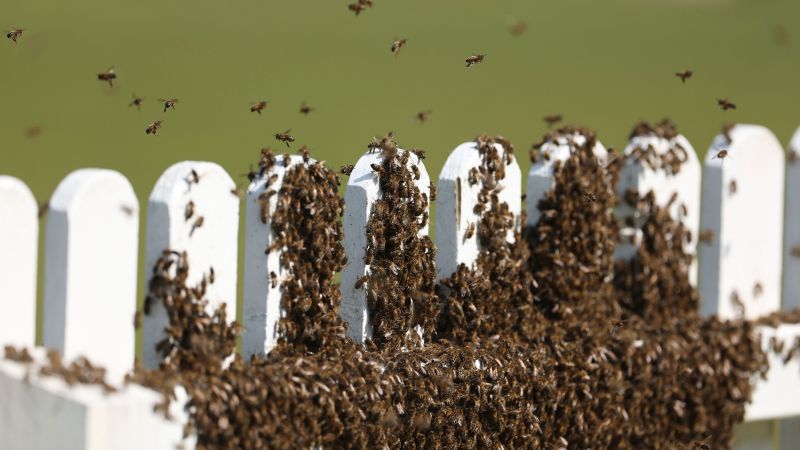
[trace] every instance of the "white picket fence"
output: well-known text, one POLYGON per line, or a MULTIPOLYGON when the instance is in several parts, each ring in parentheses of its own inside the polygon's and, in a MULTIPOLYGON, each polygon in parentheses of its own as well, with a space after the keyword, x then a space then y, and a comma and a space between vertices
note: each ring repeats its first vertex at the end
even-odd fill
MULTIPOLYGON (((216 282, 208 286, 209 308, 236 297, 239 206, 234 181, 218 164, 185 160, 165 170, 148 199, 145 264, 137 264, 139 203, 126 177, 115 171, 83 168, 68 175, 54 191, 46 219, 43 345, 61 351, 67 359, 82 355, 107 368, 114 385, 133 365, 135 332, 132 323, 136 301, 147 288, 136 289, 137 270, 144 270, 146 280, 154 262, 165 248, 188 252, 191 266, 188 283, 198 282, 213 266, 216 282)), ((800 305, 800 166, 800 162, 788 162, 777 138, 763 126, 739 125, 714 140, 702 166, 689 142, 682 135, 670 140, 653 136, 634 137, 624 152, 651 145, 659 154, 679 145, 688 156, 678 175, 670 176, 630 161, 621 174, 620 193, 631 187, 643 193, 652 189, 663 206, 678 192, 670 212, 685 222, 695 238, 686 250, 699 253, 698 274, 691 275, 701 292, 702 311, 732 318, 738 313, 730 298, 737 295, 749 317, 800 305), (714 239, 697 244, 700 230, 712 230, 714 239), (728 150, 728 158, 715 158, 721 148, 728 150)), ((122 387, 117 393, 105 394, 96 386, 67 387, 61 380, 38 376, 31 367, 0 360, 0 449, 173 449, 177 443, 192 449, 192 437, 182 441, 183 414, 180 401, 173 403, 173 422, 152 411, 159 395, 137 386, 122 387)), ((0 175, 0 335, 0 345, 33 346, 35 333, 38 223, 37 204, 27 186, 16 178, 0 175)), ((281 284, 280 250, 264 253, 275 236, 261 215, 261 195, 274 190, 268 198, 271 213, 276 207, 284 174, 292 166, 305 163, 298 155, 285 163, 281 158, 264 176, 252 181, 245 198, 245 238, 243 355, 268 352, 276 343, 281 284)), ((435 219, 438 277, 448 277, 460 263, 473 264, 480 248, 476 237, 464 238, 467 228, 481 224, 473 209, 480 189, 467 183, 470 171, 481 163, 474 142, 459 145, 447 160, 439 176, 435 219)), ((784 366, 775 355, 767 381, 760 381, 739 431, 737 448, 798 448, 800 444, 800 369, 797 359, 784 366)), ((370 269, 363 264, 366 222, 380 189, 370 165, 381 160, 380 153, 368 153, 360 158, 350 177, 345 196, 345 250, 349 263, 342 274, 342 316, 349 324, 350 336, 360 342, 372 335, 363 287, 355 289, 355 281, 370 269)), ((537 201, 553 186, 553 162, 567 158, 576 135, 542 147, 548 155, 530 168, 527 180, 528 224, 538 221, 537 201)), ((160 362, 153 345, 161 338, 166 319, 162 306, 154 304, 150 315, 145 316, 142 364, 152 368, 160 362)), ((501 198, 515 215, 521 211, 521 171, 515 159, 507 168, 501 198)), ((800 333, 800 325, 784 325, 776 329, 764 328, 764 347, 774 333, 791 343, 800 333)), ((420 191, 429 194, 429 178, 423 163, 413 154, 407 163, 418 167, 420 191)), ((629 258, 636 247, 620 245, 617 258, 629 258)), ((790 143, 790 152, 800 151, 800 129, 790 143)), ((601 160, 611 156, 599 142, 594 151, 601 160)), ((235 317, 236 304, 228 304, 228 317, 235 317)), ((617 213, 621 216, 633 213, 623 205, 617 213)))

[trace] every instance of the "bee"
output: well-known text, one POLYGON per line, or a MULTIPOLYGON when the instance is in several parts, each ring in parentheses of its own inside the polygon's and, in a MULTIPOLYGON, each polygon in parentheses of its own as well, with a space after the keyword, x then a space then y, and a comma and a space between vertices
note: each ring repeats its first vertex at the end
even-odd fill
POLYGON ((38 210, 38 218, 41 219, 46 215, 49 210, 49 203, 45 202, 39 205, 38 210))
POLYGON ((419 160, 423 160, 426 158, 426 154, 425 150, 415 148, 410 151, 417 156, 419 160))
POLYGON ((120 208, 122 212, 128 216, 133 216, 135 211, 133 207, 128 205, 120 205, 120 208))
POLYGON ((474 167, 469 171, 468 178, 468 182, 470 186, 477 184, 479 181, 479 177, 480 173, 479 170, 475 167, 474 167))
POLYGON ((315 109, 313 108, 312 108, 305 103, 307 102, 303 102, 301 105, 300 110, 299 110, 301 114, 307 115, 315 109))
POLYGON ((204 222, 204 218, 205 217, 201 216, 197 218, 193 224, 189 234, 191 238, 196 229, 197 229, 203 226, 204 222))
POLYGON ((411 165, 412 172, 415 180, 419 180, 421 176, 420 172, 417 166, 415 165, 411 165))
POLYGON ((128 106, 130 107, 132 106, 136 106, 138 111, 139 110, 140 110, 141 105, 143 102, 144 98, 138 97, 134 92, 132 101, 130 102, 128 106))
POLYGON ((683 70, 685 71, 675 73, 675 76, 681 79, 682 83, 685 83, 687 79, 691 78, 693 74, 693 70, 683 70))
POLYGON ((405 38, 394 38, 393 42, 391 46, 391 52, 395 54, 395 56, 399 56, 399 51, 406 45, 407 39, 405 38))
POLYGON ((474 54, 465 59, 466 65, 466 67, 471 67, 476 64, 483 62, 484 59, 486 55, 484 54, 474 54))
POLYGON ((104 72, 97 74, 97 79, 101 81, 107 81, 112 88, 113 86, 113 82, 117 77, 117 76, 113 67, 114 66, 112 66, 104 72))
POLYGON ((800 258, 800 245, 796 245, 791 247, 790 252, 791 256, 795 257, 800 258))
POLYGON ((276 133, 275 136, 276 140, 284 142, 288 148, 290 145, 290 143, 295 141, 295 138, 289 134, 291 130, 292 129, 289 129, 282 133, 276 133))
POLYGON ((255 171, 253 168, 252 163, 248 172, 244 174, 241 174, 241 176, 246 176, 249 182, 253 182, 259 175, 259 172, 255 171))
POLYGON ((712 157, 712 159, 718 159, 716 158, 723 160, 729 156, 728 151, 729 150, 723 149, 717 152, 715 156, 712 157))
POLYGON ((299 150, 299 152, 302 156, 303 160, 306 165, 310 160, 310 150, 307 145, 303 145, 299 150))
POLYGON ((368 8, 373 6, 373 0, 359 0, 356 2, 348 5, 348 10, 353 11, 357 17, 360 13, 368 8))
POLYGON ((429 187, 430 191, 430 199, 431 201, 435 201, 437 196, 437 189, 435 185, 431 182, 429 187))
POLYGON ((798 155, 797 151, 793 150, 790 150, 788 153, 787 158, 789 163, 795 163, 798 159, 798 155))
POLYGON ((512 36, 517 36, 522 35, 526 31, 527 27, 527 23, 521 20, 515 19, 509 27, 509 31, 512 36))
POLYGON ((162 121, 158 120, 149 124, 146 128, 146 134, 151 134, 155 135, 160 129, 162 125, 162 121))
POLYGON ((158 101, 163 103, 164 105, 164 111, 165 113, 168 109, 172 109, 175 110, 175 106, 178 101, 178 98, 164 99, 159 98, 158 101))
POLYGON ((584 190, 583 197, 586 202, 596 202, 597 200, 595 194, 588 190, 584 190))
POLYGON ((430 110, 426 110, 428 111, 423 111, 416 114, 415 119, 419 121, 421 125, 422 124, 426 123, 430 118, 430 114, 433 112, 430 110))
POLYGON ((195 169, 191 169, 190 172, 189 177, 189 181, 190 183, 199 184, 200 178, 199 174, 198 173, 195 169))
POLYGON ((350 176, 354 168, 354 165, 345 165, 340 168, 340 171, 343 175, 350 176))
POLYGON ((25 132, 25 136, 30 139, 30 138, 34 138, 40 135, 42 131, 42 127, 40 126, 32 126, 34 127, 29 127, 25 132))
POLYGON ((277 276, 275 272, 271 270, 270 274, 271 288, 273 288, 273 289, 277 287, 277 276))
POLYGON ((729 194, 735 194, 737 191, 737 185, 736 180, 731 180, 729 184, 729 194))
POLYGON ((195 205, 193 201, 189 201, 186 205, 184 215, 186 221, 188 221, 194 214, 195 209, 195 205))
POLYGON ((138 310, 134 313, 133 325, 135 329, 139 329, 141 327, 142 323, 142 312, 138 310))
POLYGON ((240 199, 243 198, 244 194, 244 193, 238 186, 233 189, 230 190, 230 193, 234 196, 240 199))
POLYGON ((763 286, 760 282, 756 282, 753 287, 753 296, 754 298, 758 298, 762 295, 764 290, 763 286))
POLYGON ((561 114, 552 114, 554 115, 549 115, 544 117, 543 120, 548 126, 548 128, 552 128, 553 126, 559 122, 561 122, 563 118, 561 114))
POLYGON ((709 244, 713 243, 715 236, 714 231, 709 229, 704 229, 706 230, 701 230, 698 237, 699 241, 709 244))
POLYGON ((354 287, 356 289, 360 289, 363 285, 368 279, 368 277, 369 276, 365 275, 356 280, 354 287))
POLYGON ((717 101, 722 110, 735 109, 736 109, 736 105, 728 100, 726 99, 718 99, 717 101))
POLYGON ((17 43, 18 39, 23 35, 23 29, 19 29, 13 28, 11 29, 6 31, 6 37, 15 43, 17 43))
POLYGON ((380 176, 384 176, 385 174, 384 168, 382 166, 373 163, 370 166, 373 170, 376 173, 380 176))
POLYGON ((474 236, 475 230, 475 223, 469 223, 465 232, 464 240, 466 240, 470 239, 474 236))
POLYGON ((261 115, 261 111, 267 106, 268 102, 269 101, 263 101, 263 100, 255 103, 250 106, 250 110, 251 112, 255 112, 261 115))

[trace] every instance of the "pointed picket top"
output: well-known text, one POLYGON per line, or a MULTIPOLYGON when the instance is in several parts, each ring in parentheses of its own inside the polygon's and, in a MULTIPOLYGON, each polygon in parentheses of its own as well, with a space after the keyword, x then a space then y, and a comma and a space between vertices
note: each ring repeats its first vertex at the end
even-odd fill
POLYGON ((754 125, 737 125, 715 138, 705 158, 703 179, 700 241, 698 248, 700 261, 699 288, 701 296, 701 311, 707 314, 716 314, 724 318, 738 317, 744 309, 746 317, 751 318, 780 309, 781 302, 781 284, 784 183, 784 152, 777 138, 765 127, 754 125))
MULTIPOLYGON (((574 149, 586 143, 586 136, 577 131, 567 134, 559 134, 554 140, 548 140, 539 148, 537 161, 532 164, 528 172, 526 204, 527 226, 533 226, 538 222, 541 214, 538 208, 538 202, 553 188, 555 163, 559 161, 566 161, 574 149)), ((593 152, 600 162, 606 162, 609 153, 600 141, 596 141, 593 152)))
MULTIPOLYGON (((372 164, 383 164, 383 153, 369 151, 358 160, 351 173, 345 193, 344 228, 344 250, 348 262, 341 274, 341 284, 342 296, 340 314, 344 321, 348 323, 347 335, 359 343, 372 338, 372 328, 369 322, 366 294, 366 283, 359 288, 355 288, 356 281, 368 273, 369 267, 364 260, 367 243, 366 227, 375 202, 381 198, 381 194, 378 177, 371 167, 372 164)), ((430 198, 430 179, 423 163, 416 154, 411 153, 406 165, 410 171, 412 166, 417 166, 421 177, 415 181, 415 185, 425 197, 430 198)), ((417 232, 419 236, 428 235, 428 223, 417 232)), ((406 150, 397 149, 400 154, 406 150)))
MULTIPOLYGON (((692 239, 685 247, 685 251, 690 254, 695 254, 699 229, 700 217, 701 166, 695 150, 684 136, 676 133, 669 124, 660 124, 655 127, 647 126, 637 130, 624 150, 625 162, 619 175, 618 194, 621 200, 627 189, 636 189, 641 197, 653 190, 658 206, 665 207, 672 201, 669 211, 673 219, 681 222, 689 229, 692 239), (677 195, 673 202, 672 195, 677 195)), ((623 220, 629 216, 638 217, 636 210, 622 200, 616 210, 620 223, 621 235, 627 236, 640 234, 638 229, 627 229, 623 220)), ((631 245, 629 240, 624 239, 617 247, 617 259, 626 259, 635 254, 637 245, 631 245)), ((689 268, 690 280, 694 285, 697 281, 697 262, 689 268)), ((636 220, 637 227, 641 225, 641 220, 636 220)))
POLYGON ((14 177, 0 175, 0 311, 0 348, 8 344, 20 346, 33 346, 35 339, 36 313, 37 253, 38 245, 38 207, 35 198, 26 184, 14 177))
POLYGON ((800 128, 797 129, 789 144, 786 169, 786 181, 785 218, 783 264, 783 308, 789 310, 800 306, 800 128))
MULTIPOLYGON (((287 166, 283 157, 277 157, 274 164, 263 175, 256 178, 249 185, 246 196, 244 289, 242 349, 243 356, 248 359, 253 355, 268 353, 278 342, 278 321, 285 315, 281 308, 281 301, 285 271, 280 264, 282 249, 267 250, 278 237, 271 226, 271 220, 278 205, 279 193, 286 173, 293 167, 303 163, 303 157, 299 155, 291 155, 287 166), (262 210, 262 201, 266 201, 267 211, 262 210)), ((309 159, 309 163, 313 163, 314 159, 309 159)))
POLYGON ((128 180, 116 171, 100 169, 81 169, 71 173, 59 184, 50 202, 46 228, 46 246, 43 345, 58 350, 68 359, 82 355, 87 357, 94 363, 106 368, 113 377, 130 370, 134 360, 134 335, 133 320, 136 302, 136 290, 138 247, 138 200, 128 180))
MULTIPOLYGON (((461 144, 450 154, 441 171, 437 187, 436 210, 436 251, 437 280, 448 277, 455 272, 459 264, 473 265, 479 254, 478 236, 477 229, 480 225, 480 216, 474 212, 475 205, 479 203, 478 195, 482 187, 480 182, 469 182, 476 177, 474 172, 482 163, 477 143, 473 141, 461 144), (471 236, 467 236, 468 228, 471 232, 471 236)), ((505 165, 505 178, 497 182, 502 189, 498 195, 500 202, 506 202, 518 222, 521 209, 521 172, 515 157, 511 154, 510 163, 505 165)), ((503 161, 506 161, 504 147, 498 143, 494 145, 503 161)), ((507 239, 512 243, 514 238, 513 232, 509 232, 507 239)))
MULTIPOLYGON (((216 163, 195 161, 183 161, 170 166, 157 181, 149 198, 147 224, 147 234, 144 273, 145 277, 145 294, 155 264, 165 249, 181 252, 187 251, 189 266, 187 286, 197 286, 204 278, 209 279, 213 267, 215 282, 207 284, 206 297, 209 301, 208 308, 210 313, 225 302, 228 321, 236 319, 237 267, 239 212, 240 199, 236 193, 235 183, 224 169, 216 163)), ((169 323, 161 300, 151 302, 149 314, 143 315, 143 366, 149 368, 157 367, 161 359, 155 347, 164 336, 164 328, 169 323)))

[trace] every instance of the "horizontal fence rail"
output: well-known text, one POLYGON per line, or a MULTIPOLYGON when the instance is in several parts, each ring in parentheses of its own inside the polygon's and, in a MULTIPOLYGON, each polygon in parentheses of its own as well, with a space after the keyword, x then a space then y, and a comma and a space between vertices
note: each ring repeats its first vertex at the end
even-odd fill
MULTIPOLYGON (((252 176, 247 191, 241 194, 223 168, 212 162, 184 161, 167 168, 149 196, 143 268, 137 259, 139 203, 126 177, 111 170, 85 169, 71 173, 61 182, 49 202, 45 230, 43 344, 70 359, 83 355, 107 369, 116 381, 134 365, 134 318, 137 298, 144 298, 156 287, 151 280, 152 267, 165 252, 186 253, 191 264, 187 284, 205 284, 209 311, 236 297, 240 269, 237 265, 240 200, 245 202, 244 290, 242 347, 244 356, 269 353, 278 340, 284 272, 270 217, 283 200, 279 193, 286 174, 294 167, 315 162, 300 155, 286 155, 252 176), (136 278, 143 269, 146 283, 137 291, 136 278)), ((645 130, 633 136, 620 155, 597 143, 592 151, 602 163, 626 156, 618 187, 621 198, 629 191, 654 192, 657 204, 684 223, 692 235, 685 250, 700 257, 689 276, 701 292, 702 312, 726 318, 755 317, 800 305, 800 134, 800 129, 790 141, 788 161, 778 140, 766 127, 738 124, 715 138, 702 164, 686 137, 645 130), (661 171, 652 164, 669 164, 673 157, 681 163, 679 172, 661 171)), ((0 396, 7 405, 0 408, 0 448, 18 448, 23 435, 33 448, 54 448, 51 435, 37 426, 62 434, 73 448, 191 448, 195 444, 181 436, 183 394, 177 393, 172 422, 152 415, 156 394, 138 386, 125 387, 110 395, 101 395, 99 386, 70 387, 9 362, 0 361, 0 396), (105 423, 100 417, 110 413, 127 419, 105 423), (110 430, 136 444, 118 445, 110 430)), ((23 181, 0 175, 0 322, 0 345, 33 345, 35 332, 38 220, 40 208, 23 181)), ((436 203, 437 280, 451 276, 460 264, 473 266, 479 253, 481 183, 475 175, 482 163, 475 141, 459 145, 451 152, 439 176, 436 196, 420 155, 409 153, 406 167, 427 204, 436 203)), ((365 260, 369 215, 382 196, 378 173, 383 153, 370 151, 358 159, 345 190, 344 245, 347 262, 341 274, 341 317, 349 324, 348 335, 359 343, 372 337, 365 278, 371 271, 365 260)), ((800 367, 796 360, 784 366, 774 354, 768 378, 758 384, 743 427, 759 445, 779 433, 790 437, 800 415, 800 367), (787 426, 781 431, 755 422, 782 418, 787 426)), ((556 165, 568 158, 573 148, 584 145, 586 137, 578 133, 543 143, 527 175, 526 209, 528 226, 541 218, 537 205, 553 186, 556 165)), ((518 229, 522 216, 522 176, 517 159, 500 144, 493 144, 504 164, 504 177, 497 180, 499 200, 507 204, 518 229)), ((158 300, 145 305, 151 312, 144 316, 142 365, 155 368, 162 361, 155 345, 163 339, 167 316, 158 300)), ((632 258, 641 237, 639 213, 621 202, 616 211, 623 240, 618 246, 617 259, 632 258)), ((774 334, 790 342, 800 335, 800 324, 763 329, 764 348, 774 334)), ((428 211, 420 217, 419 237, 428 235, 428 211)), ((236 317, 236 303, 227 304, 227 318, 236 317)), ((34 361, 43 361, 43 351, 36 348, 34 361)))

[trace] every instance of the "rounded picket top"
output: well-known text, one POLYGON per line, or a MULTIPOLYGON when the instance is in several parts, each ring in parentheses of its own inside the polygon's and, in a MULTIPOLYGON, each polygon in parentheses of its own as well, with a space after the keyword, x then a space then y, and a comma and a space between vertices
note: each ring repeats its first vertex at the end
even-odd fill
POLYGON ((38 239, 38 208, 36 200, 27 185, 17 178, 0 175, 0 308, 3 312, 0 316, 0 347, 6 345, 33 346, 35 339, 36 313, 36 287, 38 239))
MULTIPOLYGON (((249 185, 246 196, 245 231, 244 304, 242 343, 242 353, 245 358, 249 358, 253 355, 268 353, 277 343, 279 337, 278 330, 279 319, 286 316, 280 307, 284 280, 286 274, 280 262, 283 249, 268 250, 278 237, 273 229, 271 220, 276 210, 284 177, 291 168, 303 163, 305 159, 300 155, 291 155, 287 165, 282 157, 277 157, 274 163, 263 175, 256 178, 249 185)), ((309 158, 309 165, 316 161, 309 158)))
MULTIPOLYGON (((461 144, 451 152, 440 173, 437 189, 436 208, 436 253, 437 279, 447 278, 456 271, 459 264, 473 265, 479 254, 479 246, 477 229, 480 225, 480 216, 474 212, 475 205, 479 203, 478 195, 482 187, 481 183, 469 181, 475 177, 474 171, 481 166, 482 162, 477 143, 473 141, 461 144)), ((518 227, 521 208, 521 169, 512 153, 510 160, 505 166, 505 177, 497 182, 502 190, 498 195, 500 202, 508 204, 510 210, 514 215, 518 227)), ((501 158, 506 161, 505 149, 500 143, 493 143, 501 158)), ((514 233, 510 230, 506 239, 513 243, 514 233)))
POLYGON ((783 261, 783 308, 787 310, 800 307, 800 127, 790 140, 786 168, 786 184, 784 244, 783 261))
MULTIPOLYGON (((568 159, 574 149, 579 146, 585 145, 588 137, 577 131, 572 133, 558 135, 555 139, 545 142, 539 149, 539 160, 532 164, 528 173, 526 203, 527 224, 532 227, 539 221, 541 214, 538 208, 538 202, 553 188, 555 163, 559 161, 563 162, 568 159)), ((600 141, 596 141, 595 145, 592 151, 601 163, 605 164, 609 153, 600 141)))
POLYGON ((116 171, 101 169, 81 169, 71 173, 59 184, 50 202, 46 231, 45 287, 43 345, 57 350, 68 359, 81 355, 88 357, 92 362, 106 368, 112 376, 124 373, 132 367, 134 359, 134 335, 133 320, 136 302, 136 291, 138 247, 138 201, 131 185, 125 177, 116 171))
MULTIPOLYGON (((240 199, 236 191, 236 185, 228 173, 216 163, 197 161, 184 161, 171 165, 157 181, 149 197, 148 208, 145 262, 145 293, 155 265, 166 249, 179 252, 186 251, 189 263, 189 272, 186 282, 188 286, 196 286, 206 279, 206 297, 210 314, 222 304, 226 304, 227 319, 232 322, 236 317, 238 238, 240 199)), ((143 316, 143 366, 149 368, 157 367, 161 359, 155 347, 164 338, 164 329, 168 324, 168 319, 161 300, 157 299, 150 304, 149 313, 143 316)))
MULTIPOLYGON (((369 267, 364 260, 367 243, 366 229, 374 203, 381 198, 381 193, 378 174, 372 169, 371 164, 382 165, 384 157, 380 151, 367 151, 356 163, 349 177, 349 181, 345 191, 344 228, 344 250, 348 262, 341 274, 341 287, 342 295, 340 315, 348 325, 347 335, 359 343, 372 338, 372 328, 369 322, 366 295, 366 282, 357 289, 355 287, 357 280, 368 273, 369 267)), ((415 165, 421 176, 414 184, 425 198, 430 199, 430 178, 421 159, 411 151, 406 167, 411 171, 415 165)), ((417 232, 419 236, 428 235, 428 223, 417 232)), ((397 153, 402 154, 406 150, 398 149, 397 153)))
MULTIPOLYGON (((700 222, 701 164, 693 147, 683 135, 665 136, 649 128, 633 136, 624 150, 625 162, 620 172, 617 193, 621 199, 628 189, 635 189, 641 197, 650 191, 654 193, 656 203, 663 208, 669 206, 669 213, 674 220, 682 222, 691 234, 691 241, 685 245, 685 252, 695 255, 700 222), (671 162, 667 167, 662 167, 662 157, 671 162)), ((639 219, 637 211, 622 200, 616 210, 620 223, 622 235, 631 234, 640 230, 625 230, 624 219, 629 216, 639 219)), ((617 247, 617 259, 626 259, 636 254, 637 245, 630 245, 630 241, 624 239, 617 247)), ((689 276, 694 285, 697 281, 697 266, 696 261, 689 269, 689 276)), ((636 220, 637 227, 641 227, 641 220, 636 220)))
POLYGON ((780 143, 771 131, 764 127, 755 125, 737 125, 715 138, 705 158, 702 195, 700 259, 700 288, 702 312, 728 318, 739 316, 743 311, 748 319, 780 309, 780 301, 782 253, 784 185, 784 153, 780 143))

